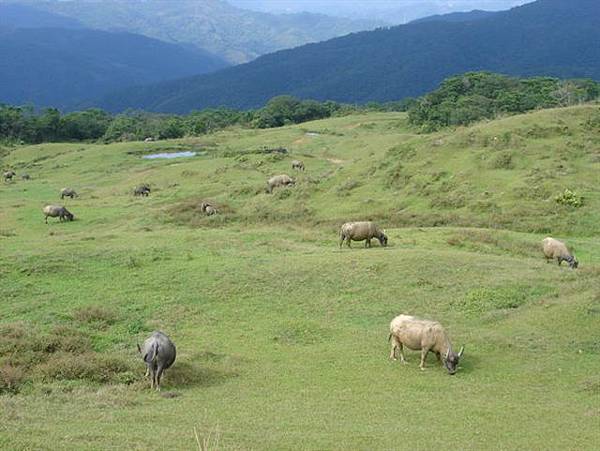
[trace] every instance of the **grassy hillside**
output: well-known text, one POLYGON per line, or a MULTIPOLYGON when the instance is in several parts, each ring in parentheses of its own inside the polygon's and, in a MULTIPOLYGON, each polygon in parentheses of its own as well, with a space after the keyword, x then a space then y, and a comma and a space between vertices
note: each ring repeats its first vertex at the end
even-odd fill
POLYGON ((95 144, 49 144, 2 149, 0 166, 33 177, 0 186, 0 375, 0 448, 124 449, 155 448, 191 449, 207 439, 225 449, 429 449, 450 444, 461 449, 593 449, 599 441, 600 261, 598 176, 600 135, 598 106, 591 105, 559 110, 547 110, 432 135, 411 135, 404 113, 358 115, 269 130, 233 129, 200 138, 151 143, 95 144), (401 311, 442 320, 456 344, 467 346, 458 375, 450 377, 429 357, 427 371, 418 371, 418 352, 408 352, 409 365, 388 361, 388 324, 401 311), (178 359, 166 376, 162 394, 150 392, 134 345, 155 329, 167 331, 178 345, 178 359), (344 220, 377 219, 391 238, 389 247, 338 249, 337 229, 344 220), (581 266, 576 272, 545 263, 537 246, 547 233, 566 240, 574 249, 581 266), (77 218, 75 222, 44 224, 40 207, 57 199, 61 187, 72 186, 81 196, 64 202, 77 218), (307 169, 294 188, 265 194, 265 180, 271 175, 288 171, 292 158, 304 159, 307 169), (140 159, 146 153, 189 149, 204 152, 195 158, 165 161, 140 159), (558 204, 553 198, 567 187, 585 198, 580 208, 558 204), (221 211, 218 216, 203 217, 196 208, 201 199, 211 199, 221 211), (149 198, 133 198, 132 187, 145 181, 154 188, 149 198), (288 155, 263 153, 264 148, 287 147, 288 155))

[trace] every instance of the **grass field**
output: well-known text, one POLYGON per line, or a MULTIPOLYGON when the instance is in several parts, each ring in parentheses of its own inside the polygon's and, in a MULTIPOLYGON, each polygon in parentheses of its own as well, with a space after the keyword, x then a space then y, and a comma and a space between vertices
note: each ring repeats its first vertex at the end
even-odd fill
POLYGON ((2 149, 0 167, 16 169, 16 181, 0 185, 0 449, 193 449, 206 440, 208 449, 597 449, 600 441, 600 140, 599 106, 589 106, 541 111, 431 135, 414 135, 402 113, 356 115, 270 130, 230 130, 198 138, 153 143, 49 144, 2 149), (430 355, 426 372, 418 369, 418 352, 408 352, 408 366, 389 361, 388 328, 390 320, 401 312, 441 320, 456 346, 466 345, 458 374, 450 377, 430 355), (177 344, 178 358, 166 375, 161 393, 151 392, 135 345, 157 328, 166 331, 177 344), (374 219, 388 231, 389 247, 338 249, 338 227, 347 220, 374 219), (538 244, 548 234, 565 240, 575 251, 581 266, 577 271, 544 262, 538 244), (63 186, 73 187, 81 196, 63 201, 76 217, 75 222, 43 224, 42 206, 59 202, 58 193, 63 186), (265 194, 266 178, 287 171, 293 158, 303 159, 307 168, 295 187, 265 194), (144 154, 173 150, 201 150, 202 156, 173 160, 142 160, 144 154), (554 201, 567 188, 584 198, 579 208, 554 201), (205 198, 217 204, 220 214, 205 218, 196 207, 205 198), (154 189, 148 198, 134 198, 132 188, 143 181, 154 189), (288 155, 263 153, 262 148, 287 147, 288 155), (33 180, 18 179, 26 171, 33 180))

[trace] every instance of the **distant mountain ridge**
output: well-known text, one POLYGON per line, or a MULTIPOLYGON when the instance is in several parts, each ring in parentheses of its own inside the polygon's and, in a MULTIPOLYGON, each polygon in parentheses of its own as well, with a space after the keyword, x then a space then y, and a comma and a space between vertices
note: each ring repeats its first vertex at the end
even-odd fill
POLYGON ((143 35, 168 42, 192 44, 221 57, 232 63, 243 63, 267 53, 308 43, 321 41, 353 32, 372 29, 385 23, 373 20, 355 20, 308 13, 286 14, 271 14, 245 10, 233 6, 222 0, 129 0, 125 1, 111 0, 80 0, 48 1, 14 0, 24 2, 31 7, 76 19, 88 27, 110 31, 125 31, 143 35))
POLYGON ((219 106, 246 108, 260 107, 275 95, 290 94, 302 98, 348 102, 389 101, 422 94, 433 89, 445 78, 463 72, 485 70, 523 76, 544 75, 568 78, 586 77, 600 80, 600 9, 596 0, 539 0, 507 11, 495 13, 489 17, 466 22, 428 21, 355 34, 264 56, 249 63, 209 74, 116 93, 98 102, 100 106, 115 111, 131 107, 168 112, 187 112, 191 110, 219 106))
POLYGON ((412 24, 419 23, 436 21, 453 22, 463 22, 482 19, 488 18, 492 16, 497 13, 493 11, 475 10, 465 12, 459 12, 444 14, 439 14, 425 17, 409 22, 412 24))
POLYGON ((216 70, 228 66, 223 60, 197 49, 187 49, 180 46, 128 33, 115 33, 79 28, 0 28, 0 103, 18 104, 31 103, 37 106, 49 106, 71 109, 85 101, 131 85, 139 85, 216 70))
POLYGON ((84 28, 83 24, 76 20, 68 17, 51 13, 46 11, 40 10, 26 4, 0 3, 0 28, 38 28, 45 27, 68 28, 84 28))

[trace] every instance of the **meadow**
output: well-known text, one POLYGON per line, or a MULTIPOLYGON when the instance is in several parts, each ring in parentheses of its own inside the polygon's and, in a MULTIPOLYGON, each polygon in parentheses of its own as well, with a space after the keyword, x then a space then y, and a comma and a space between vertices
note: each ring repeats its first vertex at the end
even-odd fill
POLYGON ((267 130, 230 129, 201 137, 146 143, 70 143, 0 148, 0 167, 17 171, 15 180, 0 187, 0 449, 435 449, 597 449, 600 437, 600 112, 596 104, 540 111, 430 134, 415 134, 403 113, 374 113, 335 118, 267 130), (403 312, 442 321, 456 346, 466 345, 457 375, 449 376, 430 354, 425 372, 418 369, 418 352, 407 352, 408 366, 389 360, 389 320, 403 312), (135 346, 156 329, 164 330, 177 344, 178 356, 159 393, 151 391, 135 346), (338 228, 344 221, 375 219, 389 235, 389 246, 338 248, 338 228), (570 244, 581 264, 577 271, 544 262, 539 241, 549 234, 570 244), (62 202, 75 214, 75 222, 43 221, 42 206, 62 202), (295 187, 266 194, 266 178, 282 172, 298 177, 295 187), (197 157, 171 160, 144 160, 148 153, 195 150, 197 157), (214 202, 220 213, 207 218, 197 208, 202 199, 214 202), (144 182, 153 187, 149 198, 133 197, 133 187, 144 182), (61 201, 57 194, 65 185, 75 189, 80 197, 61 201), (290 160, 303 159, 307 171, 291 174, 290 160), (570 190, 583 205, 573 205, 564 190, 570 190), (268 149, 287 148, 285 155, 268 149))

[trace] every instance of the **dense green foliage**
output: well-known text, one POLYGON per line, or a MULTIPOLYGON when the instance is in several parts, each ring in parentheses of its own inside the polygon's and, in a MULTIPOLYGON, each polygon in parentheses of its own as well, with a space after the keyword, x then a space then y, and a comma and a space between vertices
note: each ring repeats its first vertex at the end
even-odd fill
POLYGON ((141 85, 213 71, 228 66, 223 60, 204 51, 185 47, 130 33, 109 32, 79 28, 29 28, 9 29, 0 27, 0 102, 15 104, 33 103, 40 106, 50 106, 74 110, 82 104, 89 105, 90 100, 132 85, 141 85))
POLYGON ((536 109, 575 105, 597 99, 600 95, 600 83, 590 80, 560 80, 555 78, 537 77, 526 79, 519 79, 491 73, 469 73, 451 78, 444 81, 438 89, 424 96, 409 109, 410 122, 430 131, 441 127, 453 125, 465 125, 481 119, 491 119, 502 113, 520 113, 536 109))
POLYGON ((67 141, 86 141, 101 140, 105 142, 142 140, 147 138, 158 139, 170 139, 201 135, 221 130, 233 125, 241 125, 254 128, 272 128, 361 111, 404 111, 412 104, 411 100, 381 104, 373 103, 363 106, 342 105, 335 102, 318 102, 310 100, 299 100, 290 96, 282 96, 271 99, 264 108, 253 111, 238 111, 224 108, 199 111, 184 116, 130 111, 115 116, 98 109, 91 109, 62 115, 57 109, 49 108, 37 113, 32 107, 18 107, 0 104, 0 141, 32 143, 67 141))
POLYGON ((415 134, 404 112, 356 114, 265 130, 236 127, 204 136, 148 143, 51 143, 5 147, 0 150, 0 167, 18 173, 11 182, 0 182, 0 446, 1 450, 212 449, 243 450, 438 450, 595 450, 600 440, 600 192, 600 107, 589 105, 542 110, 429 134, 415 134), (455 347, 466 345, 457 375, 450 377, 431 354, 421 372, 418 351, 406 350, 407 366, 389 360, 389 320, 402 312, 442 321, 455 347), (150 390, 136 345, 156 329, 166 331, 177 344, 177 361, 166 373, 160 394, 150 390), (377 221, 389 236, 389 246, 338 248, 338 229, 344 221, 370 219, 377 221), (577 271, 544 262, 539 243, 547 234, 567 242, 580 262, 577 271), (44 221, 41 206, 62 201, 75 214, 75 222, 44 221), (298 179, 295 186, 266 194, 265 181, 272 175, 286 172, 298 179), (203 151, 197 157, 149 161, 141 156, 175 150, 203 151), (568 189, 585 200, 579 207, 554 200, 568 189), (132 188, 144 182, 153 186, 149 198, 133 197, 132 188), (219 214, 207 217, 197 206, 205 199, 217 206, 219 214), (73 187, 81 196, 61 201, 58 194, 63 185, 73 187), (307 171, 290 173, 292 159, 303 159, 307 171), (285 155, 260 152, 263 148, 287 147, 285 155), (201 446, 211 433, 213 446, 201 446))
POLYGON ((549 76, 563 78, 588 78, 600 80, 600 17, 597 0, 539 0, 518 8, 469 22, 430 21, 353 34, 323 42, 263 56, 247 64, 233 67, 214 73, 116 93, 100 101, 98 105, 113 112, 133 107, 152 111, 184 113, 196 109, 221 106, 246 109, 262 107, 271 97, 286 94, 298 97, 351 103, 384 102, 422 95, 436 88, 445 78, 470 71, 485 70, 519 76, 549 76))
POLYGON ((502 114, 514 114, 536 109, 566 106, 592 101, 600 96, 600 84, 592 80, 562 80, 546 77, 522 79, 478 71, 446 79, 437 90, 418 99, 407 98, 402 101, 381 103, 371 102, 364 105, 351 105, 328 101, 301 100, 291 96, 278 96, 268 101, 264 107, 256 110, 244 111, 222 108, 195 111, 187 115, 173 115, 134 111, 113 115, 98 109, 92 109, 63 115, 56 109, 47 109, 37 113, 30 107, 19 107, 0 105, 0 141, 33 143, 65 141, 86 141, 101 140, 105 142, 142 140, 146 138, 161 139, 170 139, 207 134, 235 125, 253 128, 273 128, 336 116, 373 111, 409 111, 409 122, 424 131, 432 131, 446 126, 465 125, 483 119, 490 119, 502 114))

